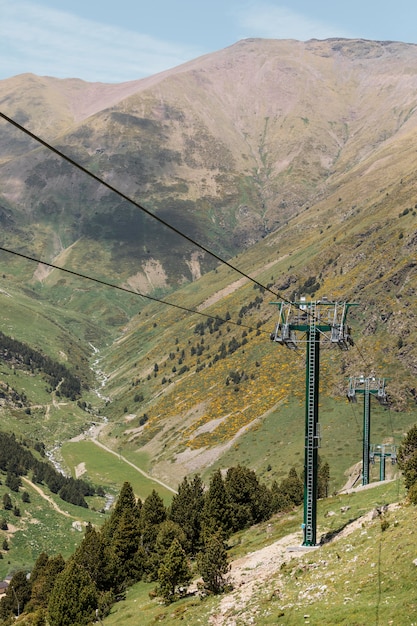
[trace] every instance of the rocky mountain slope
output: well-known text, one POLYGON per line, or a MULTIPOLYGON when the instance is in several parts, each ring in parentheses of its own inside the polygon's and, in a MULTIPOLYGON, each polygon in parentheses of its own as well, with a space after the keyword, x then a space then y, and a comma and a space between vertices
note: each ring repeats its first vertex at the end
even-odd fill
MULTIPOLYGON (((11 285, 40 306, 30 324, 41 324, 44 303, 52 304, 83 347, 94 344, 94 355, 106 377, 108 429, 102 435, 109 447, 124 449, 149 472, 175 487, 184 474, 243 461, 277 480, 302 450, 304 374, 303 349, 291 354, 268 341, 277 313, 270 300, 323 296, 360 305, 350 314, 356 346, 347 353, 324 350, 322 372, 324 456, 335 464, 335 487, 347 480, 343 473, 361 459, 361 436, 358 417, 349 416, 343 403, 347 376, 372 373, 388 378, 392 413, 382 412, 374 437, 397 442, 415 416, 417 349, 415 317, 417 221, 416 217, 417 49, 415 45, 358 40, 296 41, 247 40, 148 79, 113 86, 22 75, 0 83, 1 111, 19 121, 171 225, 230 262, 239 274, 140 211, 3 121, 0 125, 2 151, 0 167, 1 245, 165 301, 172 306, 92 284, 47 267, 20 261, 2 253, 4 289, 11 285), (258 285, 242 277, 242 273, 257 279, 258 285)), ((23 320, 12 332, 28 332, 23 320)), ((61 353, 68 359, 63 338, 61 353)))
MULTIPOLYGON (((415 130, 417 48, 413 45, 387 42, 336 40, 302 42, 266 40, 247 40, 150 78, 119 85, 89 84, 81 81, 23 75, 0 82, 0 103, 3 112, 27 127, 186 234, 226 257, 248 248, 296 214, 337 192, 342 185, 355 185, 354 204, 366 202, 375 191, 377 171, 384 170, 384 183, 402 181, 408 189, 414 166, 408 157, 415 130), (391 172, 385 177, 388 157, 391 172)), ((25 246, 50 261, 75 245, 71 252, 72 263, 86 267, 86 248, 98 241, 106 272, 148 292, 156 288, 148 274, 153 266, 159 269, 158 287, 167 289, 195 279, 214 265, 213 260, 177 236, 43 148, 3 121, 1 125, 2 149, 0 175, 3 222, 9 235, 15 231, 20 240, 30 224, 32 234, 25 246)))

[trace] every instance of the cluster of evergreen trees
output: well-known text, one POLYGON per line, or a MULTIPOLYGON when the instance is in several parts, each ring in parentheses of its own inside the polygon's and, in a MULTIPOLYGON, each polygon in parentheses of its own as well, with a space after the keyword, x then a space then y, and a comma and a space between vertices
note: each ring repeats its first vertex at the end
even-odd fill
POLYGON ((62 364, 56 361, 23 343, 5 335, 0 331, 0 355, 3 360, 7 361, 11 361, 17 364, 21 367, 31 371, 38 370, 45 374, 52 389, 57 389, 59 384, 59 393, 75 401, 81 395, 81 383, 79 378, 73 374, 62 364))
POLYGON ((226 542, 232 533, 267 519, 275 512, 290 509, 303 499, 303 485, 295 470, 291 469, 286 479, 270 488, 260 483, 254 471, 239 465, 228 469, 224 476, 217 470, 213 475, 206 489, 199 475, 182 481, 168 509, 154 490, 144 501, 136 500, 131 485, 126 482, 110 515, 100 530, 88 526, 81 544, 66 563, 61 556, 50 557, 44 553, 39 556, 29 579, 20 572, 13 577, 13 593, 8 591, 0 603, 0 619, 7 620, 13 613, 17 615, 17 598, 19 598, 19 610, 32 613, 33 623, 41 626, 47 622, 52 626, 63 626, 87 624, 108 614, 111 606, 124 592, 128 586, 140 580, 156 583, 154 594, 169 603, 185 593, 192 578, 199 576, 203 579, 202 588, 208 593, 221 593, 228 585, 227 575, 229 568, 226 542))
POLYGON ((33 475, 33 481, 40 484, 45 483, 52 492, 58 494, 62 500, 85 508, 89 507, 84 497, 94 495, 96 491, 95 487, 83 480, 65 476, 53 467, 50 463, 37 459, 24 442, 18 442, 14 434, 0 432, 0 470, 7 474, 6 483, 12 491, 18 492, 21 485, 21 477, 32 471, 33 475))
POLYGON ((417 425, 414 425, 408 432, 398 450, 398 464, 403 473, 405 482, 405 486, 408 492, 408 497, 413 504, 417 504, 417 425))

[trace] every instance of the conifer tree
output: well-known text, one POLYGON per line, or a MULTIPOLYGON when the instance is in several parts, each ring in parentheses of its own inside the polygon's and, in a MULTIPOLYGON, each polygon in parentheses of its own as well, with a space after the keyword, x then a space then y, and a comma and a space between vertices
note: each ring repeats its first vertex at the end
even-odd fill
POLYGON ((38 557, 33 567, 30 575, 31 597, 29 603, 31 610, 38 605, 33 601, 33 589, 36 588, 37 582, 43 576, 44 572, 49 560, 49 558, 46 552, 42 552, 38 557))
POLYGON ((184 590, 180 591, 180 587, 186 587, 192 578, 191 571, 188 564, 186 555, 178 540, 174 539, 161 564, 158 571, 158 584, 156 588, 156 593, 164 598, 165 602, 169 603, 175 600, 184 590))
POLYGON ((280 486, 283 493, 286 494, 293 504, 296 506, 302 503, 304 495, 304 489, 303 484, 296 471, 293 466, 289 471, 287 478, 282 481, 280 486))
POLYGON ((50 626, 82 626, 90 624, 94 619, 98 605, 98 593, 94 583, 86 570, 77 563, 74 559, 70 559, 64 570, 58 575, 48 603, 48 614, 50 626))
POLYGON ((144 558, 140 543, 141 538, 140 527, 140 523, 136 511, 126 507, 119 520, 119 523, 113 535, 110 546, 110 550, 114 560, 114 575, 118 585, 123 587, 127 584, 132 584, 141 579, 144 569, 144 558))
POLYGON ((155 550, 162 558, 168 550, 176 538, 184 550, 187 539, 183 528, 177 523, 170 520, 166 520, 159 525, 159 529, 155 544, 155 550))
POLYGON ((232 530, 236 531, 244 528, 269 518, 271 511, 271 495, 265 486, 260 484, 255 472, 253 470, 237 465, 239 466, 229 468, 226 474, 225 483, 225 488, 229 498, 231 508, 232 524, 232 530))
POLYGON ((318 477, 318 498, 327 498, 328 496, 330 477, 330 468, 328 463, 321 464, 319 458, 318 477))
POLYGON ((154 550, 156 540, 159 530, 159 525, 164 522, 167 516, 167 512, 162 499, 156 491, 153 489, 143 503, 141 511, 142 543, 147 553, 148 553, 154 550))
POLYGON ((43 564, 44 558, 41 554, 34 567, 35 577, 31 576, 30 580, 31 586, 31 597, 30 604, 31 608, 41 607, 45 608, 48 606, 49 598, 58 575, 65 569, 65 562, 61 554, 56 555, 56 556, 48 558, 47 562, 43 564))
POLYGON ((111 568, 110 550, 105 544, 99 532, 94 529, 91 524, 88 524, 85 531, 85 536, 72 557, 78 565, 82 566, 88 573, 94 582, 98 590, 103 590, 107 589, 110 583, 112 573, 111 568))
POLYGON ((398 450, 398 465, 403 473, 405 482, 405 486, 407 490, 410 490, 417 481, 417 425, 414 425, 407 433, 398 450))
POLYGON ((44 570, 49 560, 48 554, 46 552, 42 552, 38 557, 33 567, 31 572, 30 579, 31 585, 33 585, 44 570))
POLYGON ((126 481, 122 486, 119 496, 111 512, 110 516, 103 525, 101 532, 104 540, 109 544, 119 524, 124 511, 129 510, 136 516, 139 521, 140 517, 140 509, 137 503, 131 484, 126 481))
POLYGON ((276 513, 280 512, 289 511, 293 508, 294 505, 288 495, 276 481, 274 481, 271 487, 271 496, 272 502, 271 504, 272 508, 272 512, 276 513))
POLYGON ((217 594, 223 592, 228 584, 227 574, 230 570, 230 566, 228 562, 227 547, 223 539, 222 534, 218 532, 207 538, 203 551, 198 554, 198 568, 203 580, 205 589, 212 593, 217 594))
POLYGON ((6 492, 3 496, 3 508, 6 510, 11 510, 13 507, 12 501, 10 495, 7 493, 6 492))
POLYGON ((186 535, 187 541, 185 548, 188 554, 195 555, 199 549, 201 542, 200 538, 201 532, 201 516, 204 505, 204 487, 200 476, 196 475, 190 483, 186 476, 178 488, 178 493, 173 497, 169 513, 169 518, 181 526, 186 535))
POLYGON ((157 535, 153 552, 148 557, 146 565, 147 577, 148 580, 156 580, 158 575, 158 569, 174 540, 176 538, 186 553, 185 545, 186 547, 187 539, 185 533, 179 525, 171 520, 166 520, 159 525, 159 530, 157 535))
POLYGON ((220 470, 214 472, 211 478, 208 490, 205 494, 204 504, 201 518, 202 522, 202 534, 204 539, 214 534, 220 529, 226 539, 230 535, 232 526, 231 507, 220 470))
POLYGON ((30 599, 31 593, 30 584, 25 571, 20 570, 14 574, 9 584, 6 594, 0 601, 0 618, 5 619, 13 614, 17 616, 21 614, 30 599))

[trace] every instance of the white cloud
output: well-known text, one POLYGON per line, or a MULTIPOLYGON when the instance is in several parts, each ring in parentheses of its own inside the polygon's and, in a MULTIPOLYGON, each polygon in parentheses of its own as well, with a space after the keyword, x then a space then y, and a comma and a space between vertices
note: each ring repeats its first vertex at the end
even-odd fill
POLYGON ((117 27, 79 18, 70 13, 46 8, 31 2, 22 2, 18 0, 0 0, 1 15, 0 26, 0 76, 4 77, 26 72, 59 77, 76 77, 91 81, 120 82, 151 75, 182 63, 201 54, 184 45, 183 47, 117 27))
MULTIPOLYGON (((246 37, 254 37, 278 39, 296 39, 302 41, 306 41, 314 38, 319 39, 323 39, 335 37, 344 37, 348 38, 352 36, 341 28, 295 12, 284 6, 278 6, 264 3, 254 5, 244 8, 238 13, 237 18, 240 27, 244 32, 246 37)), ((314 2, 312 6, 314 9, 314 2)))

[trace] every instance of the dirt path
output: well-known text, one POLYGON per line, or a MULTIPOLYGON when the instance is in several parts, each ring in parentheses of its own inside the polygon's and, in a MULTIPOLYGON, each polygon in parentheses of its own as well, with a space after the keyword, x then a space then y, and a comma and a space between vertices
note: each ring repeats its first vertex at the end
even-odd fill
MULTIPOLYGON (((211 614, 209 621, 210 626, 236 626, 235 616, 237 611, 245 611, 255 588, 264 586, 272 577, 277 575, 283 563, 304 556, 309 552, 319 550, 320 546, 302 547, 302 530, 295 533, 288 535, 266 547, 237 559, 231 563, 230 580, 233 586, 233 591, 223 596, 216 611, 211 614)), ((374 509, 347 525, 331 539, 331 542, 342 540, 380 514, 374 509)), ((386 510, 393 511, 401 505, 394 503, 387 506, 386 510)))
POLYGON ((230 580, 234 587, 233 591, 223 596, 216 612, 210 616, 209 621, 210 626, 232 626, 236 623, 232 616, 226 616, 229 612, 234 613, 245 608, 252 595, 254 588, 262 585, 272 577, 280 568, 283 563, 304 555, 308 551, 314 550, 318 548, 301 548, 302 532, 301 531, 286 536, 270 545, 249 554, 232 562, 230 574, 230 580))
POLYGON ((42 489, 27 478, 23 476, 22 475, 22 480, 25 482, 36 491, 37 491, 40 496, 49 502, 54 509, 59 513, 67 517, 73 517, 67 512, 62 510, 55 502, 51 497, 44 493, 42 489))
POLYGON ((108 447, 102 443, 97 439, 92 437, 91 440, 95 444, 108 452, 116 456, 121 460, 133 468, 140 473, 149 480, 155 482, 176 495, 177 491, 161 481, 145 472, 145 471, 128 460, 117 452, 108 447))

